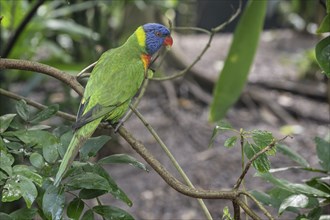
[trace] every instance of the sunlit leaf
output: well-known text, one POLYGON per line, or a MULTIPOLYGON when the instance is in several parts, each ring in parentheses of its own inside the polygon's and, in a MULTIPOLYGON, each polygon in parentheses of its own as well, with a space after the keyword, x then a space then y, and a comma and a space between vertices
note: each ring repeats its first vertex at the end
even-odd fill
POLYGON ((279 210, 279 214, 282 214, 284 210, 285 210, 289 207, 305 208, 307 205, 309 200, 308 197, 302 194, 294 194, 296 195, 292 195, 284 200, 281 204, 279 210))
POLYGON ((39 175, 33 167, 24 165, 15 165, 13 168, 13 174, 17 175, 24 176, 38 185, 41 186, 43 182, 43 180, 42 176, 39 175))

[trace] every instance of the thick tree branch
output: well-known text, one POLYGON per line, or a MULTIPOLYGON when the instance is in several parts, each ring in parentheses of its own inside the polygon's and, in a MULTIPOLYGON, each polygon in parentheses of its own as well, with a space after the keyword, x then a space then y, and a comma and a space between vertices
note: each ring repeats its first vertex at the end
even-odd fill
POLYGON ((83 92, 83 88, 79 83, 74 76, 67 74, 64 72, 50 66, 36 62, 24 60, 8 59, 0 58, 0 70, 7 69, 16 69, 41 73, 51 76, 59 80, 68 85, 74 90, 81 96, 82 96, 83 92))
MULTIPOLYGON (((209 190, 192 188, 184 184, 178 180, 146 149, 144 145, 129 133, 124 127, 120 127, 118 132, 131 146, 165 181, 167 183, 174 189, 183 194, 193 198, 212 199, 225 199, 233 201, 238 205, 253 219, 260 219, 254 211, 247 206, 247 204, 240 200, 239 196, 245 192, 238 190, 222 191, 224 190, 209 190)), ((63 82, 73 89, 79 94, 83 95, 83 87, 78 82, 74 76, 69 75, 64 72, 52 67, 40 63, 22 60, 4 59, 0 59, 0 70, 5 69, 17 69, 37 72, 51 76, 63 82)), ((19 99, 23 98, 29 104, 37 108, 42 109, 46 108, 46 106, 23 97, 11 93, 1 88, 0 93, 14 99, 19 99)), ((60 112, 58 115, 69 120, 74 120, 75 116, 60 112)))

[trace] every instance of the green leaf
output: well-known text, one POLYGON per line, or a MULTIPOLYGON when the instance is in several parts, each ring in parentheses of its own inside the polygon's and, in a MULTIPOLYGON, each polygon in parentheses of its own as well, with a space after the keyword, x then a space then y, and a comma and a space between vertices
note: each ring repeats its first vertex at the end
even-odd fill
POLYGON ((92 209, 90 209, 86 211, 82 217, 81 220, 94 220, 94 213, 92 209))
POLYGON ((65 197, 64 192, 63 190, 52 185, 49 185, 44 194, 42 201, 42 208, 44 213, 47 218, 47 219, 60 220, 64 209, 65 203, 65 197))
POLYGON ((6 180, 8 177, 4 172, 0 171, 0 184, 1 186, 5 184, 4 183, 6 182, 6 180))
POLYGON ((15 201, 21 198, 22 196, 21 190, 20 187, 16 181, 17 179, 18 178, 14 176, 7 180, 5 185, 3 188, 2 192, 2 196, 1 201, 4 202, 10 202, 15 201))
POLYGON ((232 220, 232 219, 228 206, 225 206, 223 209, 223 213, 222 220, 232 220))
POLYGON ((146 171, 148 172, 149 171, 146 166, 142 163, 138 161, 133 157, 125 154, 115 154, 103 158, 98 161, 97 163, 101 165, 104 164, 128 164, 146 171))
POLYGON ((281 215, 284 211, 285 210, 289 207, 305 208, 307 205, 309 201, 308 197, 306 195, 300 194, 294 194, 296 195, 292 195, 285 199, 281 204, 279 210, 279 214, 281 215))
MULTIPOLYGON (((268 159, 267 155, 264 153, 254 160, 252 164, 255 169, 259 172, 264 173, 268 172, 270 168, 270 162, 268 159)), ((260 151, 262 150, 262 148, 254 144, 252 144, 246 143, 244 146, 244 152, 246 156, 250 159, 256 154, 260 151)))
POLYGON ((37 190, 35 186, 32 181, 24 176, 20 175, 14 175, 8 180, 7 181, 3 191, 2 192, 2 202, 11 202, 20 199, 22 196, 28 208, 30 208, 32 204, 36 198, 38 194, 37 190))
POLYGON ((252 138, 256 145, 257 145, 262 148, 264 148, 269 145, 274 141, 274 138, 271 132, 266 131, 262 130, 253 130, 252 133, 252 138))
POLYGON ((86 172, 87 173, 80 174, 73 176, 69 182, 68 181, 67 185, 76 189, 82 189, 82 188, 86 189, 90 189, 103 190, 110 191, 110 187, 108 181, 103 177, 96 173, 86 172))
POLYGON ((55 115, 59 108, 58 104, 56 104, 54 105, 49 106, 45 109, 44 109, 36 114, 30 121, 30 123, 35 124, 36 124, 45 120, 48 119, 54 115, 55 115))
POLYGON ((316 144, 317 153, 321 167, 327 171, 330 171, 330 142, 328 142, 321 138, 317 137, 314 140, 316 144))
POLYGON ((31 180, 23 176, 21 176, 17 175, 18 179, 18 184, 20 188, 22 195, 23 199, 24 199, 26 204, 28 208, 31 208, 32 204, 37 197, 38 195, 37 189, 36 187, 31 180))
MULTIPOLYGON (((20 209, 19 209, 11 213, 10 212, 10 217, 14 220, 19 220, 30 219, 34 219, 35 215, 36 215, 38 210, 34 208, 28 209, 30 208, 22 208, 20 209)), ((0 219, 2 219, 1 217, 0 219)))
POLYGON ((23 165, 15 165, 13 168, 13 174, 18 175, 24 176, 38 185, 41 186, 43 182, 43 180, 42 176, 39 175, 34 168, 29 166, 23 165))
POLYGON ((253 62, 254 56, 256 52, 259 40, 259 38, 263 25, 266 12, 267 1, 253 0, 248 2, 236 28, 231 46, 222 71, 213 92, 213 99, 210 111, 210 121, 218 121, 225 116, 227 111, 237 100, 246 82, 250 68, 253 62))
POLYGON ((132 202, 122 189, 119 187, 113 179, 104 168, 96 164, 97 165, 91 166, 87 166, 84 168, 87 172, 91 172, 96 173, 101 176, 107 180, 110 187, 110 188, 109 192, 117 199, 119 199, 124 202, 129 206, 132 206, 132 202))
POLYGON ((12 165, 14 162, 14 157, 10 154, 5 151, 1 150, 0 153, 0 169, 1 169, 6 172, 9 176, 12 175, 12 165))
POLYGON ((229 148, 233 147, 236 143, 238 139, 238 137, 237 136, 233 136, 231 137, 225 140, 227 141, 224 142, 224 146, 228 148, 229 148))
POLYGON ((81 199, 77 198, 75 198, 68 204, 67 211, 67 216, 70 218, 79 220, 79 218, 84 208, 84 203, 81 199))
POLYGON ((29 119, 29 111, 28 107, 26 103, 26 101, 22 100, 21 100, 16 103, 16 110, 18 114, 24 121, 28 121, 29 119))
POLYGON ((44 168, 45 162, 41 154, 37 153, 38 152, 34 152, 30 155, 29 159, 30 163, 35 167, 41 169, 43 166, 44 168))
POLYGON ((271 182, 271 183, 279 188, 284 189, 295 194, 302 194, 307 195, 313 197, 330 198, 330 195, 326 193, 304 184, 293 183, 283 179, 277 178, 272 175, 269 173, 257 173, 256 176, 258 176, 262 178, 267 181, 271 182))
POLYGON ((84 145, 81 148, 79 152, 80 152, 80 157, 82 161, 86 161, 88 158, 96 156, 97 152, 102 148, 104 144, 108 142, 111 138, 112 137, 103 135, 101 136, 100 136, 88 139, 84 145))
POLYGON ((58 151, 61 157, 62 158, 63 158, 69 145, 71 140, 73 136, 73 134, 72 130, 70 130, 66 132, 60 136, 60 145, 58 147, 58 151))
POLYGON ((318 34, 323 33, 330 32, 330 14, 327 14, 322 21, 319 27, 316 32, 316 33, 320 33, 318 34))
POLYGON ((109 191, 103 190, 87 189, 81 189, 79 193, 79 198, 84 199, 92 199, 100 196, 103 195, 109 191))
POLYGON ((98 206, 93 207, 93 211, 98 214, 102 216, 104 218, 108 220, 134 220, 134 218, 129 214, 125 211, 117 207, 100 205, 98 206))
POLYGON ((212 147, 213 144, 215 139, 220 131, 223 130, 234 130, 232 126, 227 122, 223 120, 219 121, 213 130, 208 147, 208 148, 212 147))
POLYGON ((321 207, 317 207, 313 209, 308 213, 307 217, 308 219, 309 220, 320 220, 320 217, 322 213, 322 209, 321 207))
POLYGON ((306 180, 306 184, 312 187, 329 194, 330 196, 330 184, 329 184, 324 181, 323 181, 319 178, 313 178, 311 179, 307 181, 306 180))
POLYGON ((0 133, 2 133, 7 130, 7 129, 12 121, 16 115, 17 114, 7 114, 0 117, 0 133))
POLYGON ((51 133, 47 131, 39 130, 26 131, 18 130, 20 131, 9 132, 3 133, 10 136, 15 136, 26 144, 33 145, 31 146, 35 145, 35 147, 42 148, 43 154, 43 156, 47 162, 52 163, 56 161, 58 157, 58 153, 57 149, 60 144, 59 139, 51 133))
POLYGON ((270 195, 266 193, 260 191, 254 190, 253 189, 250 193, 259 201, 263 203, 264 205, 271 206, 275 207, 275 208, 279 206, 280 202, 281 201, 279 201, 275 198, 274 198, 270 195))
POLYGON ((287 146, 282 144, 278 144, 277 146, 277 150, 284 155, 288 157, 292 160, 299 164, 300 165, 304 167, 310 167, 310 164, 300 155, 287 146))
POLYGON ((316 59, 319 65, 323 71, 324 71, 328 78, 330 78, 330 36, 328 36, 317 43, 315 50, 316 59))
POLYGON ((0 213, 0 219, 3 220, 14 220, 11 216, 5 213, 1 212, 0 213))

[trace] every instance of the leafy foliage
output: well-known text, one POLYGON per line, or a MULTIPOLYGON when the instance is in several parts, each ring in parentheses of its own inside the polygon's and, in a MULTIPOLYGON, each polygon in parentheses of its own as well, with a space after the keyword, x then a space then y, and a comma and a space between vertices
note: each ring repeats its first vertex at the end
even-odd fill
POLYGON ((25 101, 21 100, 16 105, 17 114, 7 114, 0 117, 0 177, 1 201, 4 203, 11 203, 23 199, 26 205, 10 213, 4 213, 0 211, 0 216, 4 219, 24 219, 28 216, 29 220, 38 216, 44 219, 61 219, 66 212, 67 217, 74 219, 92 219, 95 213, 106 219, 133 219, 132 216, 123 210, 112 206, 107 206, 100 204, 87 210, 84 214, 85 200, 96 199, 100 196, 109 193, 129 206, 132 206, 132 202, 122 189, 117 185, 115 181, 110 175, 102 166, 104 164, 111 164, 115 163, 128 164, 147 171, 146 166, 130 156, 124 154, 112 155, 103 158, 96 163, 87 162, 91 157, 95 157, 100 148, 111 138, 107 136, 101 136, 90 139, 80 150, 80 161, 75 161, 73 165, 69 170, 66 179, 68 181, 59 187, 53 186, 53 177, 56 173, 61 159, 72 136, 72 133, 68 127, 59 127, 51 131, 50 127, 46 128, 37 124, 49 119, 55 115, 58 109, 58 106, 51 106, 34 114, 32 114, 25 101), (75 196, 70 202, 66 202, 66 192, 75 196))
POLYGON ((294 161, 300 166, 286 167, 275 169, 271 169, 269 173, 260 174, 255 175, 259 177, 270 183, 274 186, 266 193, 254 190, 251 193, 260 201, 264 204, 271 206, 277 209, 279 215, 286 211, 296 213, 296 219, 320 219, 322 216, 322 207, 330 206, 330 195, 329 172, 328 167, 330 162, 329 151, 330 142, 318 137, 314 139, 318 153, 320 166, 324 169, 311 168, 308 162, 301 156, 286 146, 282 145, 278 147, 279 151, 293 161, 294 161), (304 183, 294 183, 287 180, 276 177, 271 173, 283 172, 292 169, 300 169, 317 175, 307 180, 304 180, 304 183))
MULTIPOLYGON (((273 187, 265 193, 257 190, 252 190, 251 193, 254 197, 265 205, 278 209, 278 215, 282 215, 285 212, 291 212, 296 213, 298 219, 319 219, 322 215, 322 207, 330 205, 330 186, 329 181, 330 147, 330 142, 319 137, 315 137, 315 143, 321 169, 311 167, 307 160, 287 146, 279 143, 269 131, 259 130, 246 131, 242 129, 238 130, 234 129, 228 122, 220 121, 214 128, 210 143, 214 144, 216 136, 220 134, 220 131, 225 132, 230 132, 236 134, 226 139, 224 143, 224 147, 234 147, 238 141, 244 154, 249 160, 253 160, 252 165, 257 171, 256 176, 273 185, 273 187), (288 180, 276 177, 273 174, 286 171, 293 169, 300 169, 315 175, 302 183, 293 183, 288 180), (271 164, 268 156, 273 156, 278 152, 286 156, 291 160, 297 163, 300 166, 284 167, 275 169, 271 169, 271 164), (267 147, 267 151, 261 154, 259 152, 267 147)), ((224 210, 224 219, 229 219, 228 212, 224 210)))
MULTIPOLYGON (((317 44, 315 48, 315 52, 317 61, 318 61, 319 65, 329 79, 330 75, 330 36, 327 36, 319 42, 317 44)), ((326 15, 324 18, 317 31, 317 33, 329 33, 330 31, 330 0, 326 0, 326 15)))

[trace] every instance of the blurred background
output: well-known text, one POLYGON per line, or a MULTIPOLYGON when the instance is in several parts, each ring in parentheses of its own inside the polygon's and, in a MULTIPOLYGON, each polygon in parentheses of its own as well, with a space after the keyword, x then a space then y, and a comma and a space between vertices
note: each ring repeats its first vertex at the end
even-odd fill
MULTIPOLYGON (((1 18, 0 53, 2 58, 24 59, 41 62, 74 75, 80 72, 83 68, 96 61, 104 51, 122 44, 140 24, 155 22, 174 27, 199 27, 209 30, 228 20, 240 3, 236 0, 98 0, 93 1, 75 0, 57 0, 53 1, 35 0, 16 0, 14 1, 0 1, 1 18)), ((287 144, 307 158, 311 164, 317 166, 313 138, 317 136, 324 137, 329 136, 329 84, 316 63, 314 49, 320 38, 315 32, 325 14, 325 1, 305 0, 269 0, 265 23, 259 46, 246 88, 235 106, 228 111, 226 119, 237 128, 252 129, 265 129, 271 131, 280 138, 288 134, 295 136, 287 144)), ((197 64, 183 77, 170 81, 151 81, 139 109, 169 147, 196 186, 204 188, 230 188, 240 173, 240 153, 238 149, 226 149, 222 147, 226 134, 217 138, 215 145, 211 150, 207 148, 212 132, 213 125, 208 123, 209 106, 212 99, 212 90, 221 70, 239 17, 215 36, 208 51, 197 64)), ((115 203, 129 212, 138 219, 204 219, 195 200, 179 194, 169 187, 155 172, 145 173, 130 167, 110 166, 109 171, 117 182, 132 199, 134 204, 131 209, 110 197, 101 197, 107 203, 115 203)), ((15 70, 1 70, 0 79, 0 87, 24 96, 44 104, 58 103, 61 110, 72 114, 76 113, 80 100, 77 94, 63 84, 42 74, 15 70)), ((172 75, 190 65, 204 48, 210 36, 202 32, 173 30, 173 49, 167 53, 161 66, 155 65, 157 75, 172 75)), ((175 172, 155 141, 134 115, 124 125, 153 152, 170 171, 175 172)), ((125 152, 137 156, 124 141, 119 138, 102 151, 103 155, 115 152, 125 152)), ((208 206, 214 216, 220 216, 223 206, 232 204, 224 201, 207 201, 208 206)), ((0 115, 13 111, 13 102, 0 95, 0 115)), ((252 178, 253 170, 246 187, 266 189, 268 185, 264 185, 256 178, 252 178)), ((304 173, 297 171, 286 173, 294 182, 305 178, 304 173)), ((274 167, 289 163, 280 155, 273 160, 274 167)), ((61 124, 72 124, 59 118, 55 118, 49 123, 55 126, 61 124)), ((243 0, 243 9, 247 1, 243 0)))

